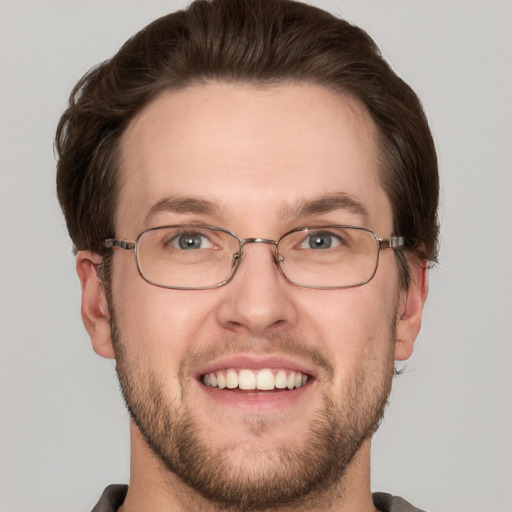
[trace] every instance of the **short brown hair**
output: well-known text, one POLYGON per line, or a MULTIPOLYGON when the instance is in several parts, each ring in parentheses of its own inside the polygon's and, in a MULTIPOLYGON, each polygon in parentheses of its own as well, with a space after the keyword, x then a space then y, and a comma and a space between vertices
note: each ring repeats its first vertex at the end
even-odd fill
MULTIPOLYGON (((192 84, 213 81, 264 83, 309 82, 356 97, 365 106, 379 129, 382 156, 380 181, 392 204, 394 234, 405 237, 407 253, 418 258, 436 262, 439 232, 437 213, 439 186, 435 147, 420 101, 410 87, 391 70, 374 42, 363 30, 320 9, 290 0, 196 0, 189 8, 157 19, 126 42, 115 56, 89 71, 73 89, 67 109, 61 117, 56 134, 56 148, 58 153, 57 192, 76 251, 85 249, 104 254, 103 240, 115 236, 114 219, 118 188, 118 147, 121 135, 132 118, 163 90, 179 90, 192 84)), ((403 257, 400 262, 402 284, 408 285, 408 267, 403 257)))

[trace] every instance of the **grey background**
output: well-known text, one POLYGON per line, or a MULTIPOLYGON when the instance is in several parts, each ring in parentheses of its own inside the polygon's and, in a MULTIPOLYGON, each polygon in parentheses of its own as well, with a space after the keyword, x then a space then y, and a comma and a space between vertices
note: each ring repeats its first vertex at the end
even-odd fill
MULTIPOLYGON (((442 181, 442 263, 431 273, 431 289, 424 316, 424 327, 405 373, 396 381, 388 414, 374 441, 373 488, 403 495, 421 508, 441 512, 512 511, 512 377, 511 167, 512 155, 512 5, 511 1, 449 0, 326 0, 313 2, 362 26, 373 36, 394 68, 413 86, 423 100, 438 146, 442 181)), ((89 511, 106 484, 128 481, 128 423, 111 362, 99 359, 92 351, 80 318, 80 296, 70 244, 54 194, 53 133, 72 86, 85 70, 114 53, 123 41, 151 20, 186 2, 90 0, 0 0, 0 234, 0 512, 89 511)))

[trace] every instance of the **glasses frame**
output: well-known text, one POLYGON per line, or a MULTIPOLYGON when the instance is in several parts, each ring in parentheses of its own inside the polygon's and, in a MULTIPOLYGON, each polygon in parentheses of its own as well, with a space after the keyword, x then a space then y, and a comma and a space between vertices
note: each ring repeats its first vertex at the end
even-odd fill
POLYGON ((137 235, 135 241, 128 241, 123 239, 107 238, 102 245, 109 250, 115 247, 128 251, 134 252, 138 273, 147 283, 161 288, 181 290, 203 290, 221 287, 229 283, 233 278, 240 264, 244 253, 243 249, 247 244, 256 243, 275 245, 274 256, 278 267, 283 276, 291 283, 300 287, 323 290, 352 288, 362 286, 371 281, 375 275, 378 267, 380 250, 390 248, 395 249, 404 247, 405 241, 402 236, 395 236, 380 238, 376 233, 369 229, 361 227, 348 225, 333 225, 298 227, 285 233, 277 240, 258 238, 239 239, 236 234, 226 229, 214 226, 193 224, 176 224, 153 227, 143 231, 137 235), (239 249, 233 256, 234 261, 232 273, 227 279, 217 284, 200 287, 184 287, 164 285, 151 280, 143 273, 140 265, 137 248, 140 238, 147 232, 171 228, 190 228, 201 228, 226 233, 238 241, 239 249), (308 285, 296 282, 289 278, 281 267, 281 263, 284 259, 278 252, 279 243, 286 237, 294 233, 303 231, 326 230, 331 228, 352 229, 369 233, 374 237, 377 245, 377 256, 374 270, 369 278, 357 284, 338 286, 322 286, 308 285))

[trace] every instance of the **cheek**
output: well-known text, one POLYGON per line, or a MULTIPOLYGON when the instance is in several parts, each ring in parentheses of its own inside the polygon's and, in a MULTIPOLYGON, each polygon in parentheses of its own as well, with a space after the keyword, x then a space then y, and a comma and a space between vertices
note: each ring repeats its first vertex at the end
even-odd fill
POLYGON ((377 281, 371 282, 361 287, 332 292, 323 292, 323 296, 309 302, 309 307, 305 308, 314 330, 313 336, 323 344, 326 351, 332 358, 337 370, 336 374, 339 379, 343 380, 356 373, 365 365, 373 361, 376 365, 385 360, 384 366, 388 365, 389 355, 393 353, 394 341, 393 331, 397 301, 397 294, 393 289, 387 295, 377 281))
POLYGON ((167 372, 176 370, 188 351, 198 344, 201 339, 201 332, 208 323, 213 310, 208 294, 191 291, 172 290, 156 287, 143 280, 138 273, 133 262, 123 262, 116 269, 113 276, 113 302, 121 341, 127 355, 140 361, 146 361, 157 371, 167 372))

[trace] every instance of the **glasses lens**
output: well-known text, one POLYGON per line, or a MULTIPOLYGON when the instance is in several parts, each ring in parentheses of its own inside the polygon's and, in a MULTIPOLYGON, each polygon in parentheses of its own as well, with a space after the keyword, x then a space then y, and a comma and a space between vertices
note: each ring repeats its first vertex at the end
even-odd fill
POLYGON ((213 287, 223 283, 230 279, 236 268, 234 255, 239 252, 239 242, 233 235, 222 230, 199 226, 192 226, 182 225, 157 228, 149 230, 141 234, 137 241, 137 261, 141 275, 152 284, 172 288, 183 288, 188 289, 213 287))
POLYGON ((280 257, 280 265, 283 272, 290 281, 302 286, 320 288, 336 288, 356 286, 365 283, 374 276, 378 259, 378 240, 375 234, 366 229, 340 226, 321 228, 305 228, 294 231, 286 235, 279 241, 278 250, 280 257))

